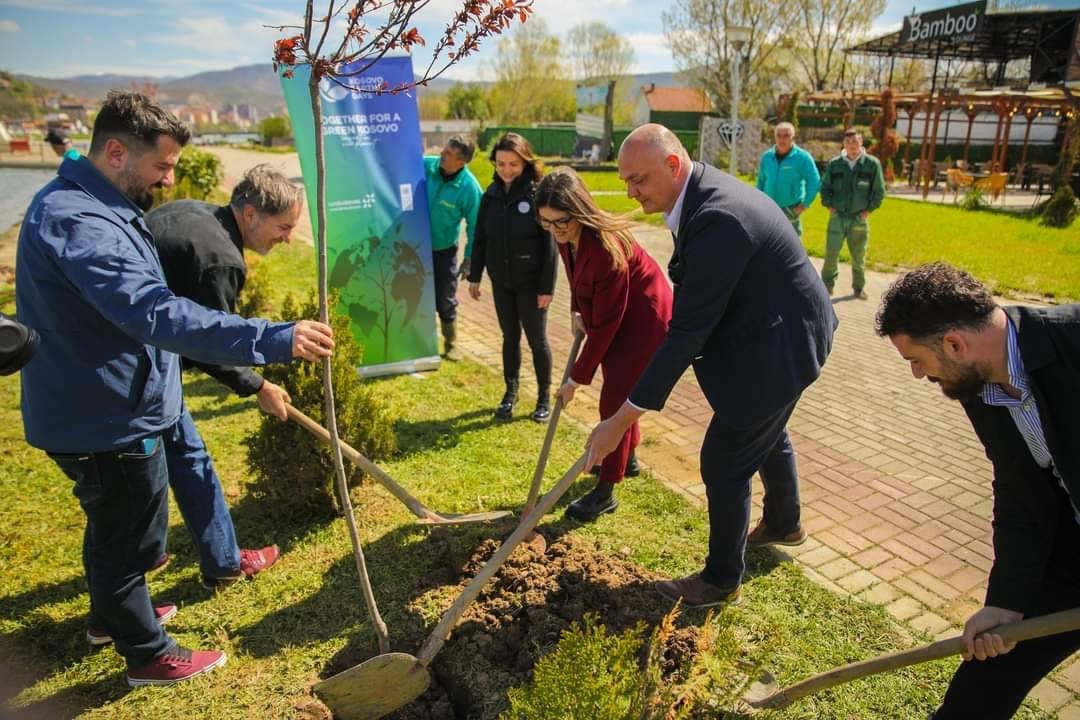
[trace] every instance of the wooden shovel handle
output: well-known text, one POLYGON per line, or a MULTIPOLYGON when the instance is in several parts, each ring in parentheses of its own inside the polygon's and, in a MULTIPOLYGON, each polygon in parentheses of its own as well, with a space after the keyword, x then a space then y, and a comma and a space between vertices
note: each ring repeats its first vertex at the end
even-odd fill
MULTIPOLYGON (((557 426, 563 407, 561 396, 556 401, 549 420, 545 437, 535 470, 527 500, 522 511, 522 515, 527 515, 535 505, 544 473, 557 426)), ((561 381, 564 385, 568 380, 577 357, 584 337, 583 333, 575 332, 566 367, 561 381)))
MULTIPOLYGON (((423 519, 431 518, 435 515, 425 506, 370 460, 343 441, 339 441, 342 453, 350 462, 374 478, 404 504, 416 516, 423 519)), ((329 432, 314 420, 290 404, 286 404, 288 418, 300 425, 325 443, 330 444, 331 440, 329 432)))
POLYGON ((420 665, 427 666, 445 643, 466 608, 478 595, 486 582, 496 573, 513 551, 532 531, 544 515, 548 513, 581 473, 583 469, 587 455, 583 454, 551 490, 539 500, 538 504, 529 513, 524 516, 514 532, 510 535, 470 582, 451 606, 444 614, 417 655, 417 660, 420 665))
MULTIPOLYGON (((963 649, 962 637, 957 636, 920 647, 854 663, 822 673, 787 687, 777 693, 775 701, 762 704, 768 707, 782 707, 803 697, 846 682, 876 674, 961 653, 963 649)), ((1007 642, 1018 642, 1080 629, 1080 607, 993 628, 991 632, 1000 636, 1007 642)))

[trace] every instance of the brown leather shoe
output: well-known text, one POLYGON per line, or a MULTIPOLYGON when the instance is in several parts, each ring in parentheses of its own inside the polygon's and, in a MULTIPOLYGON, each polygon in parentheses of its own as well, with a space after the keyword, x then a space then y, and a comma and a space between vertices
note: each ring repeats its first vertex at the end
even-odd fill
POLYGON ((682 599, 684 608, 701 608, 738 603, 740 596, 740 588, 729 590, 718 587, 702 579, 699 572, 683 578, 656 582, 654 586, 663 597, 674 602, 682 599))
POLYGON ((756 527, 747 534, 747 547, 763 547, 769 545, 796 546, 803 544, 807 538, 806 532, 801 528, 784 535, 775 534, 767 528, 763 520, 758 523, 756 527))

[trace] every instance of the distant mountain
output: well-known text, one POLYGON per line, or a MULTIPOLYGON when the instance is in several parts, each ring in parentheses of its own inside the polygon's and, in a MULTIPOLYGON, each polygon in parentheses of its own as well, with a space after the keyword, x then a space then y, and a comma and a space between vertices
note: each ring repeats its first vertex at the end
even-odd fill
MULTIPOLYGON (((284 113, 285 105, 279 80, 268 63, 236 67, 228 70, 204 72, 184 77, 149 78, 137 75, 83 75, 59 79, 25 75, 15 76, 40 86, 71 96, 92 99, 103 99, 109 89, 139 87, 151 82, 157 86, 157 98, 163 102, 193 105, 207 105, 218 108, 230 103, 255 105, 262 116, 284 113)), ((662 72, 633 75, 635 85, 654 83, 661 86, 679 84, 674 73, 662 72)), ((427 89, 442 94, 461 81, 439 77, 430 83, 427 89)), ((485 86, 492 83, 480 82, 485 86)))

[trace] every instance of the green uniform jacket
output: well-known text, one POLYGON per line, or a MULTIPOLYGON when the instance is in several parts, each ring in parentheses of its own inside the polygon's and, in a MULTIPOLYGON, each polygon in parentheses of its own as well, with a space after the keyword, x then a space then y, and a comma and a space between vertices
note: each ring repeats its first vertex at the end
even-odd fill
POLYGON ((467 223, 467 243, 464 256, 470 258, 480 200, 484 191, 467 166, 450 181, 445 181, 439 172, 439 156, 424 156, 432 247, 433 251, 443 250, 456 246, 462 219, 467 223))
POLYGON ((884 198, 885 188, 881 165, 876 158, 864 152, 852 168, 842 154, 830 160, 825 169, 820 190, 821 204, 827 208, 833 208, 842 215, 855 215, 865 211, 872 212, 880 206, 884 198))

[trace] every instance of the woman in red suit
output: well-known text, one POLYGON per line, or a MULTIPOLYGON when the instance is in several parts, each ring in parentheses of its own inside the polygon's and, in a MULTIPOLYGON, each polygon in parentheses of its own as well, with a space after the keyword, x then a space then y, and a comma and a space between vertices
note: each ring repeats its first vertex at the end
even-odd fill
MULTIPOLYGON (((571 401, 578 385, 590 385, 598 366, 604 371, 599 405, 600 417, 606 420, 621 407, 666 335, 673 304, 671 285, 654 259, 634 241, 630 222, 599 209, 581 180, 571 169, 559 169, 545 177, 536 190, 535 201, 543 228, 553 233, 570 282, 574 329, 586 332, 587 339, 568 380, 557 393, 565 405, 571 401)), ((567 515, 586 523, 618 507, 612 488, 623 479, 629 458, 641 439, 636 422, 625 434, 616 449, 603 460, 595 488, 568 506, 567 515)))

